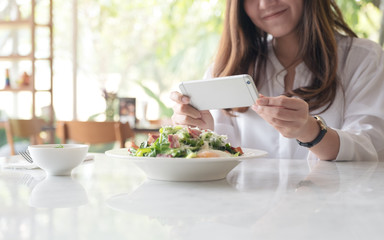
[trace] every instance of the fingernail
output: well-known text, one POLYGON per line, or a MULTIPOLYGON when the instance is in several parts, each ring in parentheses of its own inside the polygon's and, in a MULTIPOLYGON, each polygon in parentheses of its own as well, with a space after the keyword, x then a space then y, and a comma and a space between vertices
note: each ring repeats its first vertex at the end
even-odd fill
POLYGON ((188 104, 189 102, 189 98, 185 96, 183 96, 181 100, 183 102, 181 103, 188 104))

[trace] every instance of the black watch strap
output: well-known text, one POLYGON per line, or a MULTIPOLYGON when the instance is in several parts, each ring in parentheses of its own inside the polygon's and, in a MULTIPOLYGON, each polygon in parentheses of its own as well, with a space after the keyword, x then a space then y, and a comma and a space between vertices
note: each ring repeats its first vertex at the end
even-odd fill
POLYGON ((310 148, 314 146, 320 142, 323 138, 327 132, 327 126, 325 122, 321 117, 316 115, 314 117, 317 121, 320 127, 320 131, 318 135, 313 141, 309 142, 305 142, 305 143, 300 141, 296 139, 299 145, 305 147, 310 148))

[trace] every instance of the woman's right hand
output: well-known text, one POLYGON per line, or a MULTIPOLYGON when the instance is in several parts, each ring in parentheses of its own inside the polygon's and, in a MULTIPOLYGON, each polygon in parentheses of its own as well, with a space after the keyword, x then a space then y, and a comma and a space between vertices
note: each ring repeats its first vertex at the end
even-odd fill
POLYGON ((214 130, 214 123, 213 118, 211 114, 208 110, 202 111, 196 109, 190 105, 190 99, 187 97, 176 91, 172 91, 170 95, 171 100, 172 100, 176 103, 173 108, 174 114, 173 112, 172 121, 174 125, 181 125, 198 127, 201 129, 207 129, 214 130))

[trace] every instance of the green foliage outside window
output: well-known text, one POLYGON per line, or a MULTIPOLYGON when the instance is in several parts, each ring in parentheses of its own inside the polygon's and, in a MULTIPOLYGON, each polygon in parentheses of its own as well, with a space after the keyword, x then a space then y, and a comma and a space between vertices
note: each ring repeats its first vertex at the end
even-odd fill
POLYGON ((379 34, 380 28, 383 28, 381 18, 382 20, 383 11, 384 9, 380 10, 380 4, 384 5, 384 1, 382 0, 336 0, 342 11, 346 21, 353 30, 357 33, 359 37, 368 38, 378 42, 379 40, 379 34))

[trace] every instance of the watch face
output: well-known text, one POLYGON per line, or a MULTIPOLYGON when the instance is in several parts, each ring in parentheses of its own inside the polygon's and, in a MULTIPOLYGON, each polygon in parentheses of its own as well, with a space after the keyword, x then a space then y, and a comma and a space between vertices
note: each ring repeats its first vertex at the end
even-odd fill
POLYGON ((327 126, 324 119, 320 116, 316 115, 317 116, 314 116, 316 120, 317 120, 319 125, 322 130, 327 129, 327 126))

